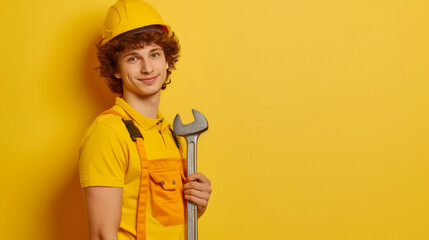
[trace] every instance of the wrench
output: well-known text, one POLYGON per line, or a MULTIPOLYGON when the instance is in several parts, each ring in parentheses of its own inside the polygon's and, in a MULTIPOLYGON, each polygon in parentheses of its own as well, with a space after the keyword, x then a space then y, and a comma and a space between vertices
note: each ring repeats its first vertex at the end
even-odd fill
MULTIPOLYGON (((173 128, 176 134, 180 136, 184 136, 187 141, 187 175, 194 174, 197 170, 197 158, 196 154, 197 146, 197 142, 199 134, 200 134, 208 129, 208 123, 206 119, 198 110, 192 109, 193 114, 195 121, 186 125, 182 124, 179 114, 176 115, 173 124, 173 128)), ((187 200, 187 240, 198 240, 197 221, 197 205, 187 200)))

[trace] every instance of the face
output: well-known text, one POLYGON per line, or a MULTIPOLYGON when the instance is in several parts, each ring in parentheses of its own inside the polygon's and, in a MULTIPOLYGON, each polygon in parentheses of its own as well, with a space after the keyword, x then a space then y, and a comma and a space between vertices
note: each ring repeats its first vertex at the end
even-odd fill
POLYGON ((135 97, 142 98, 159 95, 162 85, 166 80, 168 65, 166 61, 165 54, 162 48, 156 44, 152 43, 141 48, 127 51, 120 54, 118 60, 119 73, 115 73, 115 77, 122 79, 123 91, 124 97, 135 97))

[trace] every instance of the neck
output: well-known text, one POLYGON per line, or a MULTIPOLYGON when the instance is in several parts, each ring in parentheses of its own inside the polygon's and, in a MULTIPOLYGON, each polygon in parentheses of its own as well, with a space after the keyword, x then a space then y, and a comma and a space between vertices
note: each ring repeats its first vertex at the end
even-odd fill
POLYGON ((140 96, 133 94, 128 94, 130 93, 124 91, 123 99, 133 108, 140 113, 145 116, 153 119, 157 118, 157 114, 159 106, 160 98, 160 91, 155 94, 150 96, 140 96))

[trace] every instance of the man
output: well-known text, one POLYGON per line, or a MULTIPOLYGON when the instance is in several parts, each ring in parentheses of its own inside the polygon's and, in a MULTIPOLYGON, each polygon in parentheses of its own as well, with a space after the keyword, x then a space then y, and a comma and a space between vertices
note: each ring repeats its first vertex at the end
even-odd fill
POLYGON ((176 36, 151 6, 139 0, 118 0, 109 10, 104 21, 103 38, 97 47, 101 75, 107 78, 107 84, 113 92, 120 94, 114 106, 96 118, 87 131, 81 143, 79 168, 81 184, 84 190, 85 200, 89 226, 90 240, 103 239, 148 239, 185 239, 184 219, 185 213, 185 199, 194 202, 197 206, 199 218, 205 211, 211 192, 211 183, 202 173, 185 176, 185 141, 177 137, 169 124, 158 110, 161 90, 165 89, 170 82, 170 75, 179 56, 179 45, 176 36))

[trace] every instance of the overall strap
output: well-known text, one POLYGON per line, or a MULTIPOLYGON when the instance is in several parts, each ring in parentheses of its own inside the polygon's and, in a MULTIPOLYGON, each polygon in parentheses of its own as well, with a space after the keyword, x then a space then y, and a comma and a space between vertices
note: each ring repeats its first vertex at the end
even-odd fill
POLYGON ((139 154, 141 166, 141 177, 140 184, 138 201, 137 218, 137 240, 146 240, 146 207, 148 199, 147 199, 149 187, 149 166, 147 157, 143 141, 144 139, 139 129, 135 126, 134 121, 129 118, 124 116, 115 110, 111 109, 108 109, 101 114, 113 114, 121 117, 129 133, 132 140, 136 145, 139 154))
POLYGON ((171 133, 177 147, 180 151, 181 155, 182 153, 182 147, 180 143, 180 141, 178 137, 174 131, 170 126, 169 129, 171 133))

